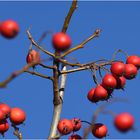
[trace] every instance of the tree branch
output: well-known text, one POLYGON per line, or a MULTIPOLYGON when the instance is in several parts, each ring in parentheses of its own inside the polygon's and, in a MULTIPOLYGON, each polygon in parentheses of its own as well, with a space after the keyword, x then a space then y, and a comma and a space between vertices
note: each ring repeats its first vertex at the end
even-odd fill
POLYGON ((12 73, 7 79, 2 82, 0 82, 0 88, 2 88, 6 87, 6 85, 14 79, 25 71, 29 69, 31 67, 36 66, 34 65, 38 64, 38 62, 34 62, 26 65, 21 69, 12 73))
POLYGON ((64 32, 66 32, 70 22, 70 20, 74 12, 77 7, 77 0, 73 0, 72 4, 66 17, 62 28, 62 32, 66 33, 64 32))
POLYGON ((26 70, 23 72, 26 72, 30 74, 38 76, 43 78, 48 79, 53 81, 54 79, 52 77, 41 74, 33 71, 26 70))
MULTIPOLYGON (((57 125, 60 119, 60 117, 62 109, 62 103, 64 102, 59 103, 61 104, 55 105, 54 104, 53 118, 50 131, 49 138, 49 139, 53 139, 53 138, 57 137, 57 125)), ((59 91, 59 95, 61 98, 62 101, 63 99, 65 86, 66 80, 67 75, 66 74, 62 74, 60 87, 59 91)), ((66 66, 65 66, 61 69, 65 71, 66 70, 66 66)))
POLYGON ((97 29, 94 33, 93 35, 92 35, 81 43, 75 47, 70 49, 64 53, 60 56, 62 58, 74 51, 85 47, 83 46, 88 42, 94 38, 99 36, 101 30, 97 29))
POLYGON ((53 66, 48 66, 41 63, 39 65, 45 68, 51 69, 55 69, 54 68, 53 66))
POLYGON ((75 66, 82 67, 83 65, 79 63, 74 63, 76 64, 68 62, 60 58, 56 59, 62 63, 62 64, 74 67, 75 66))
POLYGON ((44 49, 39 45, 35 42, 29 30, 27 30, 27 34, 29 39, 33 45, 34 45, 39 49, 45 53, 53 57, 54 59, 55 55, 54 54, 44 49))

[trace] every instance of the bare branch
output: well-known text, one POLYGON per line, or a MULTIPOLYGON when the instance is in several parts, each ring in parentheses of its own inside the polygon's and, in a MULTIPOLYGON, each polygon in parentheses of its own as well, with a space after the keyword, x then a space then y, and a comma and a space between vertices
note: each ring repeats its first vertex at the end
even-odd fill
POLYGON ((54 54, 44 49, 39 45, 35 42, 29 30, 27 30, 27 34, 29 39, 32 43, 34 45, 39 49, 45 53, 53 57, 54 59, 55 55, 54 54))
POLYGON ((49 76, 44 75, 33 71, 25 70, 24 72, 30 73, 30 74, 38 76, 43 78, 48 79, 53 81, 53 78, 49 76))
POLYGON ((113 53, 112 60, 115 60, 117 54, 119 53, 123 53, 126 57, 127 59, 128 55, 125 51, 124 51, 120 49, 118 50, 113 53))
POLYGON ((48 66, 41 63, 39 65, 43 67, 43 68, 54 69, 54 67, 52 66, 48 66))
POLYGON ((70 49, 64 53, 60 56, 62 58, 74 51, 85 47, 83 46, 88 42, 94 38, 99 36, 100 32, 100 31, 98 28, 94 33, 93 35, 92 35, 81 43, 75 47, 70 49))
POLYGON ((65 65, 71 66, 74 67, 75 66, 82 67, 83 65, 79 63, 75 63, 75 64, 68 62, 60 58, 56 59, 65 65))
POLYGON ((84 66, 86 67, 75 68, 77 69, 65 70, 64 70, 59 73, 63 74, 74 73, 72 72, 82 71, 87 69, 91 69, 90 68, 89 66, 84 66))
POLYGON ((69 25, 70 20, 74 12, 77 7, 77 0, 73 0, 72 4, 66 17, 62 28, 62 32, 66 33, 64 32, 66 32, 69 25))
POLYGON ((25 71, 29 69, 31 67, 36 66, 34 65, 38 64, 38 62, 34 62, 26 65, 21 69, 12 73, 7 79, 2 82, 0 82, 0 88, 2 88, 6 87, 9 82, 10 82, 15 78, 21 74, 25 71))

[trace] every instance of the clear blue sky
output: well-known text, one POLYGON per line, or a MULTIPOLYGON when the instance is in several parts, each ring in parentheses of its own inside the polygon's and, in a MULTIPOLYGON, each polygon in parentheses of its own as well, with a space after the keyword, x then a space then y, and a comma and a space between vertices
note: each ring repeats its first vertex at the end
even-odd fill
MULTIPOLYGON (((69 55, 69 58, 75 57, 79 61, 83 63, 103 58, 111 59, 113 52, 119 49, 125 50, 130 55, 135 54, 140 56, 140 2, 79 2, 78 4, 78 8, 72 18, 68 31, 68 34, 72 37, 73 46, 75 46, 93 33, 96 28, 101 28, 102 30, 101 36, 97 39, 93 40, 86 45, 84 49, 75 52, 69 55)), ((19 69, 25 65, 26 63, 25 59, 27 54, 30 42, 29 41, 26 34, 26 30, 32 25, 31 32, 34 37, 37 41, 43 32, 49 30, 56 32, 60 31, 62 27, 64 19, 69 9, 71 2, 0 2, 0 21, 12 19, 18 22, 21 30, 19 35, 14 40, 8 40, 0 36, 0 81, 4 80, 7 77, 14 71, 19 69)), ((27 112, 27 119, 24 126, 21 126, 21 130, 23 134, 23 138, 36 138, 40 139, 48 136, 52 113, 53 106, 52 105, 53 96, 52 89, 52 85, 50 81, 25 73, 18 77, 13 81, 4 89, 0 89, 0 101, 7 103, 12 107, 21 107, 27 112)), ((90 121, 93 113, 102 103, 102 102, 97 105, 90 103, 87 99, 87 93, 91 87, 95 87, 90 71, 84 71, 82 72, 70 74, 67 79, 64 101, 64 105, 61 118, 66 118, 70 119, 74 117, 78 117, 84 120, 90 121)), ((117 103, 111 104, 108 108, 117 113, 124 112, 126 111, 132 113, 135 117, 135 125, 136 131, 131 131, 125 134, 118 132, 114 127, 112 122, 113 118, 109 115, 99 115, 97 122, 105 123, 108 127, 109 131, 109 136, 106 138, 140 138, 140 128, 139 130, 140 122, 139 120, 140 116, 139 109, 140 91, 139 87, 140 79, 140 73, 135 80, 127 81, 125 92, 119 91, 114 91, 114 97, 120 97, 129 99, 129 103, 117 103)), ((51 35, 48 35, 42 43, 42 46, 52 52, 54 51, 51 45, 51 35)), ((5 138, 16 138, 13 135, 13 129, 11 128, 6 134, 5 138)), ((51 72, 41 69, 38 66, 36 70, 50 76, 51 72)), ((119 54, 117 58, 125 60, 125 56, 119 54)), ((41 53, 41 58, 44 59, 49 57, 41 53)), ((82 134, 82 130, 77 133, 82 134)), ((89 138, 94 138, 91 134, 89 138)), ((48 60, 46 63, 51 64, 48 60)), ((84 123, 83 128, 86 126, 84 123)))

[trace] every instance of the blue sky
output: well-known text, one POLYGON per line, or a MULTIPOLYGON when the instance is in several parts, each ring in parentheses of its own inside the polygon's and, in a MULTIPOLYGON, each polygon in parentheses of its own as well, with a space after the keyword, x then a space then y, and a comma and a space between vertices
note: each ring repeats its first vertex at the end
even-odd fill
MULTIPOLYGON (((125 50, 130 55, 136 54, 140 56, 140 6, 140 2, 82 2, 78 2, 78 7, 73 16, 67 33, 70 35, 73 43, 73 47, 88 37, 94 32, 96 28, 101 28, 102 32, 99 38, 93 40, 86 44, 84 48, 69 55, 69 59, 75 58, 82 63, 97 60, 101 58, 111 59, 113 52, 119 49, 125 50)), ((54 2, 0 2, 0 14, 1 12, 0 22, 8 19, 12 19, 18 22, 20 27, 20 33, 14 40, 8 40, 0 36, 0 81, 4 80, 7 77, 14 71, 19 69, 26 64, 26 57, 30 43, 25 32, 31 25, 31 32, 36 42, 44 31, 48 31, 59 32, 62 27, 64 19, 69 9, 71 2, 54 2)), ((53 98, 52 85, 50 81, 24 73, 14 80, 4 89, 0 89, 0 101, 8 104, 12 107, 20 107, 26 111, 27 115, 27 119, 24 126, 20 127, 23 134, 23 138, 28 138, 37 139, 46 138, 48 135, 52 114, 53 107, 52 102, 53 98)), ((82 71, 82 72, 70 74, 68 75, 63 107, 61 118, 66 118, 70 119, 74 117, 78 117, 82 120, 90 121, 93 113, 104 102, 101 102, 97 105, 90 103, 87 99, 87 92, 93 87, 95 87, 90 71, 82 71)), ((131 131, 125 134, 118 132, 113 125, 113 118, 109 115, 104 115, 100 114, 96 122, 101 122, 107 125, 109 130, 109 136, 106 138, 140 138, 140 128, 139 130, 140 122, 139 123, 140 114, 138 108, 139 105, 140 91, 139 87, 140 77, 139 73, 135 80, 127 81, 125 92, 116 90, 114 93, 114 97, 128 98, 129 103, 120 102, 109 105, 108 109, 112 110, 117 113, 125 112, 129 112, 133 114, 135 118, 135 125, 136 131, 131 131)), ((42 43, 42 46, 49 51, 54 52, 51 43, 51 34, 46 37, 42 43)), ((6 133, 5 138, 16 138, 13 135, 13 130, 12 128, 6 133)), ((49 75, 53 74, 49 71, 43 70, 37 67, 37 71, 49 75)), ((125 56, 121 54, 116 57, 125 61, 125 56)), ((41 52, 40 51, 42 60, 49 57, 41 52)), ((51 61, 46 61, 45 64, 51 64, 51 61)), ((94 138, 91 134, 88 138, 94 138)), ((77 132, 82 135, 83 131, 77 132)), ((84 123, 83 128, 87 125, 84 123)))

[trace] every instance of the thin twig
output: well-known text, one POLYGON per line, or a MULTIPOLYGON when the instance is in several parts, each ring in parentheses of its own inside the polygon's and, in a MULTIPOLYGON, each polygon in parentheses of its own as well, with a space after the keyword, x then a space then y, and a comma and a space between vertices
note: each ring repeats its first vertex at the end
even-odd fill
POLYGON ((123 53, 127 58, 128 56, 128 54, 124 51, 120 49, 118 50, 113 53, 112 60, 115 60, 116 56, 118 53, 123 53))
POLYGON ((75 47, 70 49, 64 53, 60 56, 62 58, 74 51, 85 47, 83 46, 88 42, 94 38, 99 36, 100 32, 100 31, 98 28, 94 33, 94 34, 90 36, 90 37, 86 39, 81 43, 75 47))
POLYGON ((60 58, 56 59, 62 63, 62 64, 74 67, 75 66, 82 67, 83 65, 79 63, 74 63, 76 64, 68 62, 60 58))
POLYGON ((44 68, 53 69, 55 68, 52 66, 48 66, 41 63, 38 64, 44 68))
POLYGON ((27 30, 27 34, 29 39, 32 43, 34 45, 39 49, 45 53, 53 57, 54 59, 55 55, 54 54, 44 49, 39 45, 36 43, 31 34, 29 30, 27 30))
POLYGON ((29 69, 31 67, 36 66, 34 65, 38 64, 38 62, 34 62, 26 65, 21 69, 12 73, 7 79, 2 82, 0 82, 0 88, 2 88, 6 87, 8 83, 12 81, 14 79, 25 71, 29 69))
POLYGON ((77 7, 77 0, 73 0, 73 1, 70 8, 68 13, 66 17, 62 28, 62 32, 64 32, 64 34, 67 30, 72 16, 77 7))
POLYGON ((25 70, 24 72, 30 73, 30 74, 38 76, 43 78, 48 79, 53 81, 53 77, 48 76, 38 73, 34 71, 25 70))

